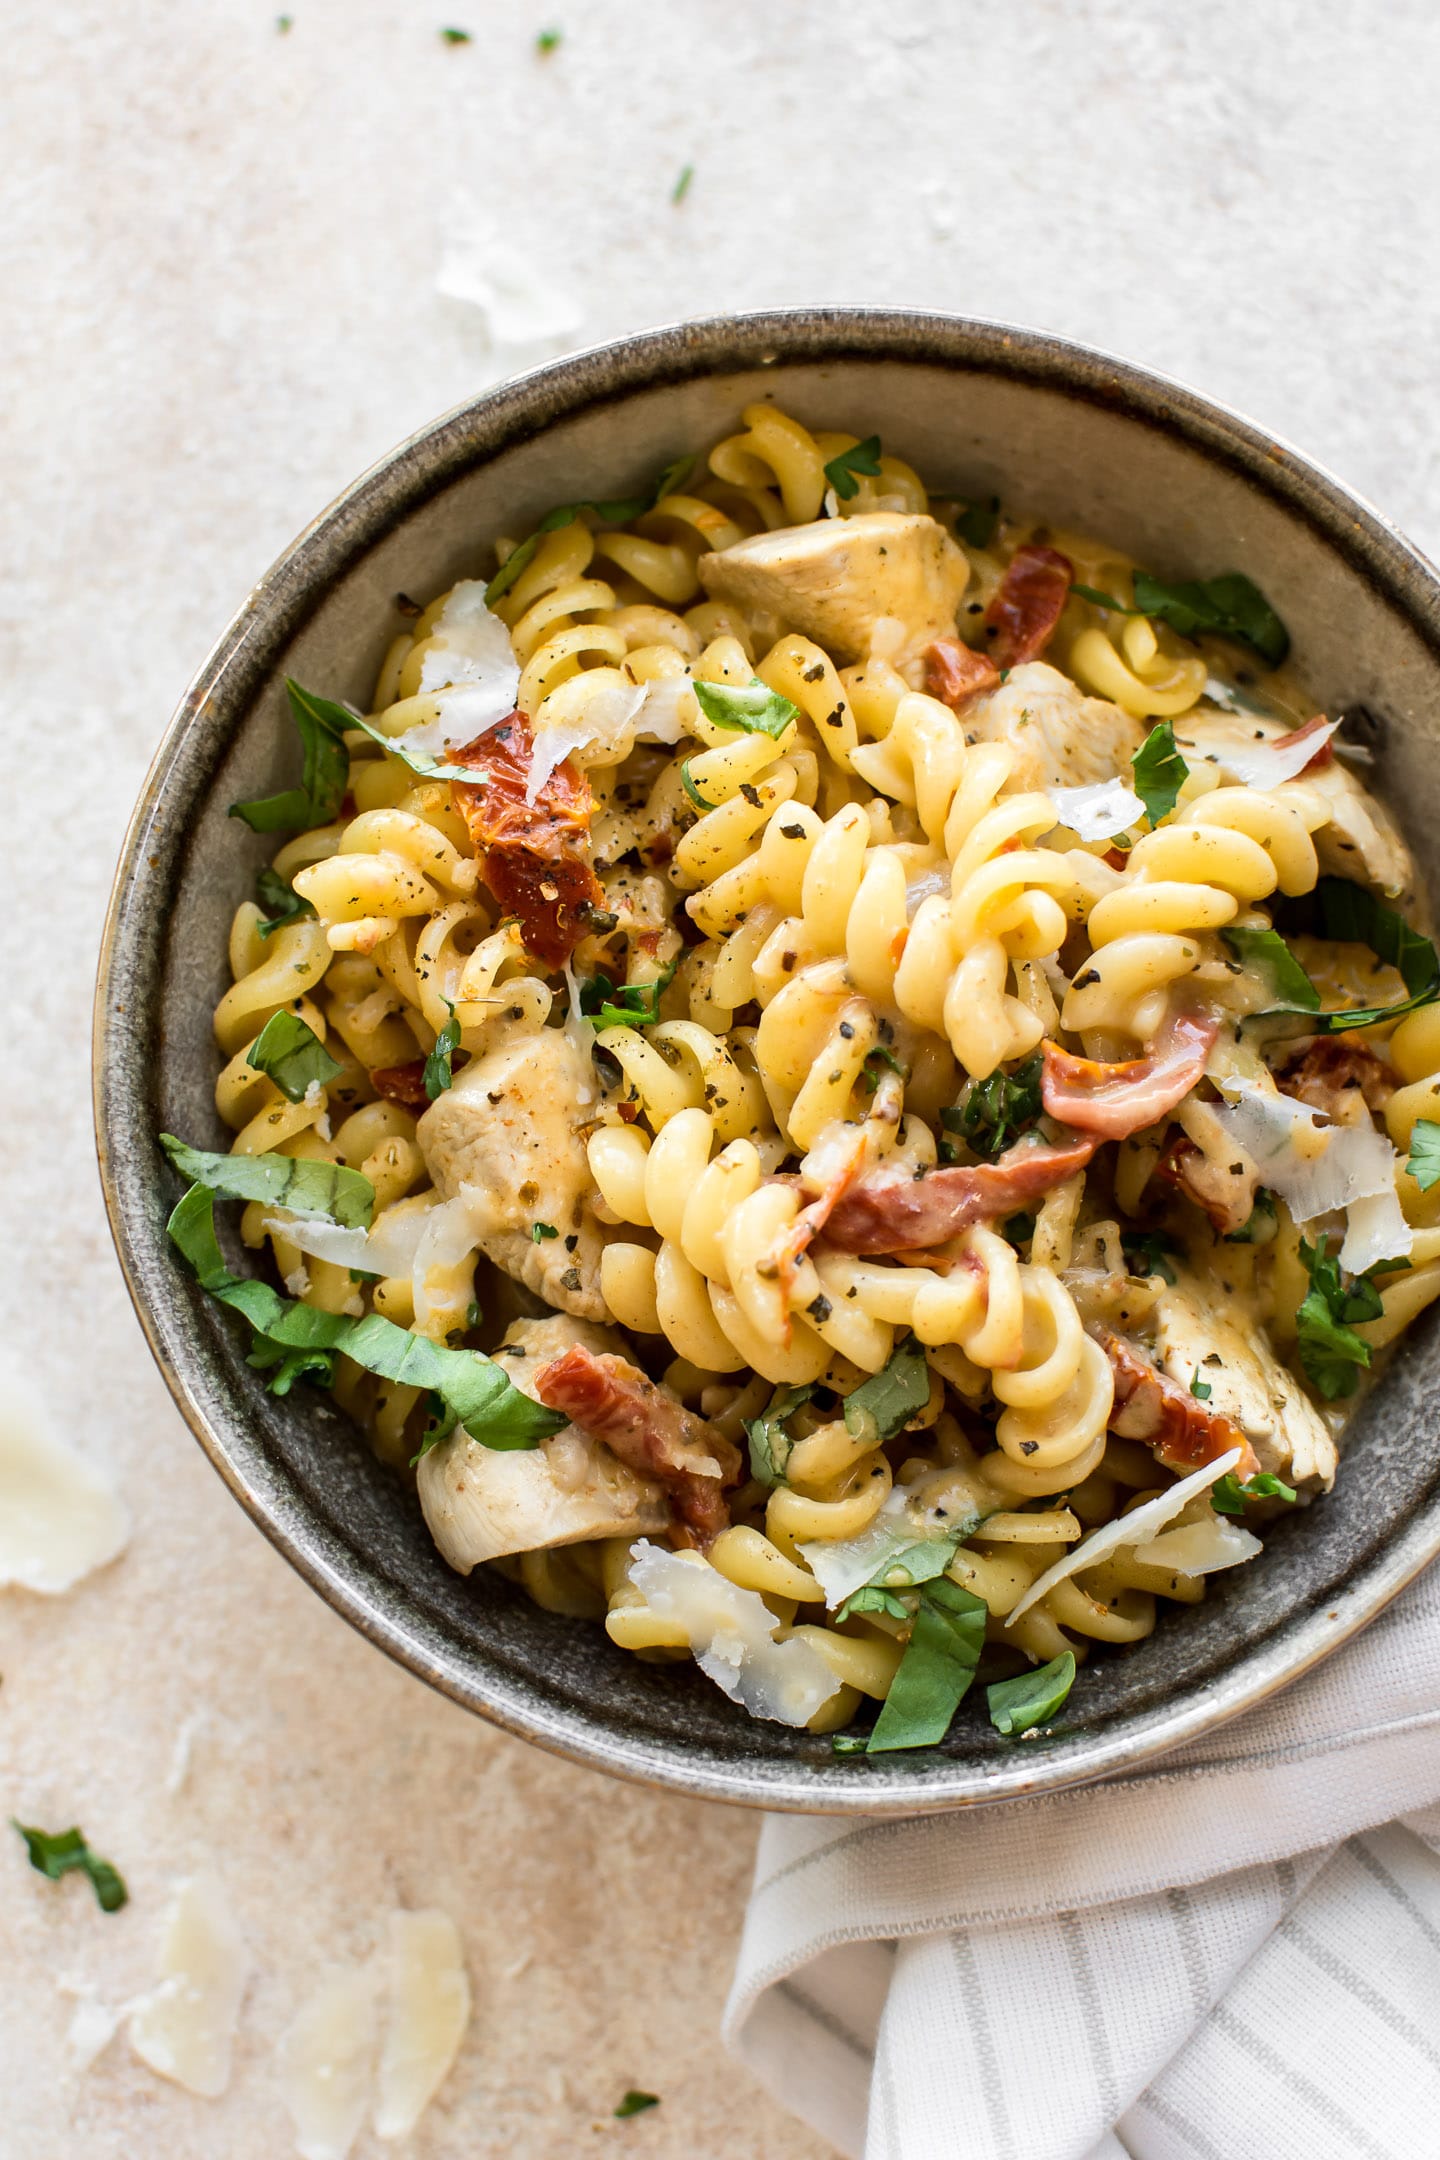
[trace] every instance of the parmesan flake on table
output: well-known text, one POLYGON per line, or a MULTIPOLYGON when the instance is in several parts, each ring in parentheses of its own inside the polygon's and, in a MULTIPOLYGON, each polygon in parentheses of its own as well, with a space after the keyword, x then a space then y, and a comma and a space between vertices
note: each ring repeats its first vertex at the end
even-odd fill
POLYGON ((59 1437, 48 1414, 17 1371, 8 1367, 0 1377, 0 1586, 14 1586, 49 1595, 64 1593, 122 1552, 131 1532, 128 1513, 106 1479, 59 1437))
POLYGON ((235 2030, 252 1965, 224 1889, 214 1877, 198 1877, 180 1885, 168 1913, 161 1956, 161 1977, 157 1986, 132 2008, 129 2039, 136 2054, 156 2073, 203 2097, 218 2098, 229 2085, 235 2030))
POLYGON ((803 1727, 838 1690, 841 1683, 813 1647, 797 1639, 775 1640, 780 1624, 758 1593, 732 1583, 708 1563, 640 1541, 633 1549, 627 1576, 657 1617, 678 1624, 685 1632, 696 1663, 731 1699, 740 1702, 752 1716, 803 1727))
POLYGON ((332 1972, 300 2007, 277 2046, 277 2067, 282 2096, 296 2133, 295 2149, 301 2160, 346 2160, 365 2122, 371 2094, 377 2031, 377 1982, 369 1966, 332 1972))
POLYGON ((471 2016, 471 1995, 457 1928, 447 1914, 437 1910, 397 1911, 390 1916, 386 1969, 386 2022, 380 2059, 374 2127, 381 2140, 395 2140, 409 2135, 454 2062, 471 2016))

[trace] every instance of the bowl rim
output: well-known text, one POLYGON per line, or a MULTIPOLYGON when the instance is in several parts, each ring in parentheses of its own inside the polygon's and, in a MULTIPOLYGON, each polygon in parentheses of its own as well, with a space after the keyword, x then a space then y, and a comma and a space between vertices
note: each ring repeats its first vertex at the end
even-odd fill
POLYGON ((1440 1497, 1422 1501, 1396 1537, 1324 1602, 1283 1622, 1224 1674, 1169 1705, 1123 1717, 1092 1741, 1081 1764, 1023 1750, 983 1773, 938 1753, 906 1784, 880 1790, 844 1762, 755 1767, 743 1755, 675 1756, 651 1738, 625 1740, 593 1724, 583 1712, 509 1694, 472 1663, 439 1664, 411 1639, 404 1616, 371 1599, 323 1551, 282 1524, 213 1421, 189 1373, 194 1349, 151 1293, 151 1278, 171 1261, 163 1237, 125 1210, 114 1164, 126 1147, 152 1143, 144 1098, 110 1048, 123 1032, 124 919, 161 877, 147 851, 182 739, 268 617, 289 642, 355 558, 461 475, 560 421, 652 387, 784 362, 898 361, 1008 377, 1094 403, 1177 438, 1303 518, 1403 619, 1440 664, 1440 578, 1426 557, 1373 505, 1280 437, 1169 376, 1052 332, 941 311, 817 305, 736 313, 666 323, 567 354, 465 399, 382 455, 303 528, 259 580, 195 672, 157 746, 122 846, 102 931, 93 1011, 92 1080, 97 1161, 108 1220, 125 1285, 153 1357, 183 1418, 233 1495, 300 1576, 368 1640, 451 1700, 560 1757, 664 1791, 780 1811, 894 1817, 1040 1796, 1128 1771, 1216 1729, 1302 1676, 1370 1621, 1440 1552, 1440 1497))

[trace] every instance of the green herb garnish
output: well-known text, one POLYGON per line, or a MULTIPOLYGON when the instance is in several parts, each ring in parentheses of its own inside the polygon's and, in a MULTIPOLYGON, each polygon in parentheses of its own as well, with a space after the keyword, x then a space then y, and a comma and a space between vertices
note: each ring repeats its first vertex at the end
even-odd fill
POLYGON ((1221 930, 1221 937, 1244 965, 1259 968, 1269 977, 1275 995, 1287 1009, 1311 1012, 1319 1009, 1320 993, 1280 933, 1272 928, 1226 927, 1221 930))
POLYGON ((681 170, 672 189, 670 198, 672 205, 678 205, 683 201, 688 192, 694 177, 694 165, 687 163, 681 170))
POLYGON ((294 1214, 329 1220, 347 1227, 368 1228, 373 1211, 374 1187, 360 1173, 330 1161, 268 1153, 249 1155, 210 1153, 191 1148, 171 1134, 161 1134, 161 1145, 178 1171, 194 1183, 233 1198, 266 1203, 294 1214))
POLYGON ((904 1602, 901 1592, 912 1591, 944 1575, 954 1557, 958 1544, 977 1529, 983 1517, 977 1514, 945 1534, 899 1542, 877 1565, 869 1581, 851 1593, 834 1613, 837 1623, 854 1613, 870 1610, 883 1611, 901 1620, 909 1618, 912 1608, 904 1602))
POLYGON ((738 732, 760 732, 778 741, 799 716, 799 708, 756 678, 749 685, 737 686, 693 680, 692 688, 701 712, 713 725, 738 732))
POLYGON ((572 524, 586 509, 595 513, 604 523, 624 524, 653 510, 665 495, 674 492, 693 465, 693 457, 676 459, 666 466, 649 492, 643 496, 609 501, 584 501, 558 506, 544 515, 533 533, 516 547, 486 586, 485 603, 490 608, 513 586, 533 558, 544 535, 572 524))
POLYGON ((11 1817, 12 1826, 25 1842, 31 1866, 54 1883, 71 1871, 83 1872, 90 1882, 101 1910, 109 1914, 120 1910, 128 1902, 128 1890, 114 1864, 94 1854, 78 1826, 55 1834, 22 1823, 11 1817))
POLYGON ((1173 729, 1169 721, 1162 721, 1151 730, 1132 760, 1134 790, 1144 803, 1151 826, 1156 827, 1173 809, 1190 770, 1176 747, 1173 729))
POLYGON ((550 1223, 537 1221, 531 1225, 531 1233, 532 1241, 538 1245, 544 1241, 557 1239, 559 1235, 558 1228, 550 1223))
POLYGON ((1344 1280, 1338 1259, 1329 1255, 1324 1237, 1313 1246, 1301 1238, 1298 1253, 1310 1276, 1311 1287, 1296 1314, 1297 1342, 1302 1369, 1327 1402, 1349 1396, 1356 1387, 1359 1368, 1371 1365, 1371 1347, 1354 1330, 1355 1326, 1379 1318, 1384 1310, 1380 1292, 1368 1275, 1344 1280))
POLYGON ((266 939, 276 930, 298 920, 316 918, 316 910, 310 902, 295 892, 292 885, 272 868, 266 867, 256 874, 256 889, 258 902, 269 914, 255 925, 261 939, 266 939))
POLYGON ((1125 1231, 1121 1237, 1121 1245, 1130 1273, 1137 1276, 1159 1275, 1170 1286, 1177 1285, 1178 1277, 1169 1263, 1169 1256, 1177 1254, 1179 1249, 1171 1238, 1160 1232, 1125 1231))
POLYGON ((873 1095, 876 1091, 882 1076, 881 1067, 888 1068, 904 1079, 908 1079, 908 1068, 898 1056, 886 1046, 878 1044, 866 1055, 859 1078, 861 1084, 867 1093, 873 1095))
POLYGON ((537 52, 543 56, 553 53, 561 45, 563 33, 557 29, 546 29, 538 33, 535 42, 537 52))
POLYGON ((867 1736, 863 1734, 849 1733, 836 1733, 831 1735, 831 1747, 834 1754, 840 1757, 863 1757, 867 1750, 867 1736))
POLYGON ((878 477, 881 472, 881 442, 878 435, 873 435, 839 453, 824 465, 825 478, 841 500, 850 500, 859 493, 859 476, 878 477))
POLYGON ((658 1022, 660 999, 675 975, 679 960, 679 954, 660 975, 649 983, 617 986, 602 970, 579 985, 581 1014, 598 1030, 614 1026, 641 1027, 658 1022))
POLYGON ((446 1348, 374 1314, 355 1319, 285 1298, 260 1279, 235 1276, 226 1266, 215 1235, 212 1192, 197 1183, 183 1196, 170 1217, 167 1232, 209 1295, 243 1315, 257 1333, 250 1362, 280 1380, 283 1393, 300 1374, 321 1370, 315 1360, 339 1352, 374 1374, 436 1395, 445 1415, 426 1433, 421 1455, 460 1423, 480 1444, 498 1450, 529 1449, 564 1426, 566 1419, 523 1396, 499 1365, 475 1351, 446 1348))
POLYGON ((1076 1677, 1075 1655, 1067 1650, 1037 1669, 987 1687, 987 1700, 991 1723, 1006 1737, 1015 1737, 1049 1721, 1065 1703, 1076 1677))
POLYGON ((246 1064, 271 1078, 284 1096, 294 1104, 303 1101, 312 1085, 324 1086, 342 1072, 343 1066, 328 1051, 306 1022, 293 1012, 282 1010, 271 1017, 247 1053, 246 1064))
POLYGON ((1213 1389, 1209 1384, 1201 1380, 1198 1366, 1194 1371, 1189 1387, 1189 1391, 1192 1397, 1199 1401, 1209 1401, 1213 1394, 1213 1389))
POLYGON ((302 744, 302 784, 276 795, 231 805, 229 814, 241 818, 253 831, 301 830, 332 821, 341 807, 348 781, 349 758, 343 739, 345 731, 359 725, 356 716, 343 706, 303 690, 291 677, 285 680, 291 714, 302 744))
POLYGON ((895 1348, 885 1367, 854 1390, 845 1401, 844 1420, 847 1430, 858 1437, 873 1433, 874 1440, 882 1443, 895 1437, 916 1413, 925 1407, 930 1397, 930 1375, 923 1348, 912 1333, 895 1348))
POLYGON ((434 1047, 424 1061, 423 1084, 428 1098, 432 1103, 453 1084, 452 1059, 461 1042, 461 1028, 452 1002, 446 997, 445 1001, 450 1017, 438 1035, 434 1047))
POLYGON ((1288 655, 1290 640, 1286 627, 1252 580, 1238 572, 1208 580, 1168 584, 1140 570, 1134 577, 1135 605, 1129 608, 1107 593, 1081 585, 1072 586, 1072 592, 1094 604, 1120 614, 1147 616, 1165 621, 1180 634, 1192 637, 1200 632, 1223 636, 1247 645, 1270 667, 1278 667, 1288 655))
POLYGON ((467 45, 473 41, 473 34, 469 31, 459 27, 448 26, 440 29, 439 36, 444 43, 452 46, 467 45))
POLYGON ((615 2119, 625 2119, 661 2104, 659 2096, 631 2088, 625 2094, 614 2112, 615 2119))
POLYGON ((814 1386, 808 1384, 783 1389, 776 1393, 766 1411, 756 1419, 745 1421, 752 1478, 771 1489, 784 1482, 790 1453, 796 1443, 786 1428, 788 1419, 813 1396, 814 1386))
POLYGON ((1420 1118, 1412 1129, 1406 1170, 1422 1192, 1428 1191, 1440 1178, 1440 1123, 1420 1118))
POLYGON ((946 1735, 958 1705, 973 1680, 985 1638, 988 1610, 983 1600, 941 1576, 922 1587, 911 1635, 866 1748, 868 1754, 937 1745, 946 1735))
POLYGON ((955 1106, 940 1113, 943 1129, 962 1137, 981 1157, 997 1158, 1018 1134, 1034 1125, 1042 1113, 1043 1059, 1038 1052, 1008 1071, 1002 1068, 983 1081, 969 1083, 955 1106))
POLYGON ((1210 1504, 1215 1511, 1228 1515, 1242 1515, 1246 1498, 1279 1498, 1290 1503, 1297 1502, 1297 1491, 1272 1473, 1259 1473, 1242 1482, 1231 1471, 1215 1481, 1209 1490, 1210 1504))
MULTIPOLYGON (((1328 876, 1320 878, 1310 899, 1320 935, 1332 941, 1361 943, 1400 974, 1408 996, 1390 1005, 1318 1012, 1318 991, 1285 947, 1293 973, 1304 981, 1308 997, 1295 994, 1294 977, 1285 971, 1293 994, 1262 1013, 1248 1016, 1255 1021, 1292 1016, 1304 1017, 1308 1033, 1336 1034, 1394 1019, 1440 998, 1440 959, 1433 944, 1366 889, 1340 878, 1328 876)), ((1284 942, 1277 933, 1226 931, 1226 938, 1251 937, 1283 947, 1284 942)), ((1266 943, 1264 950, 1279 979, 1279 964, 1273 947, 1266 943)))
POLYGON ((1272 1240, 1278 1228, 1278 1218, 1274 1196, 1268 1189, 1262 1187, 1257 1190, 1251 1213, 1244 1224, 1234 1231, 1226 1234, 1226 1241, 1247 1244, 1264 1245, 1272 1240))
POLYGON ((703 795, 691 776, 690 769, 691 760, 687 757, 680 765, 680 776, 684 792, 695 807, 703 812, 720 806, 703 795))
POLYGON ((958 537, 969 545, 982 550, 988 548, 994 539, 999 520, 1000 505, 998 496, 992 496, 989 501, 964 504, 956 513, 955 528, 958 537))

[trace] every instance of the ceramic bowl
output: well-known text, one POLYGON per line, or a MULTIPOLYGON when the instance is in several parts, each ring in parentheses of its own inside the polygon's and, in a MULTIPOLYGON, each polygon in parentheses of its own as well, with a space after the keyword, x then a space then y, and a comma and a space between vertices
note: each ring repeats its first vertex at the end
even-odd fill
POLYGON ((277 1401, 246 1366, 235 1323, 196 1289, 167 1245, 164 1222, 178 1188, 154 1141, 159 1129, 224 1146, 213 1107, 212 1007, 225 984, 227 927, 267 850, 226 807, 291 783, 299 770, 281 684, 287 672, 337 698, 366 699, 403 592, 426 597, 483 567, 492 535, 525 531, 557 501, 626 495, 675 456, 730 433, 747 401, 772 398, 813 426, 875 432, 938 490, 988 497, 1103 536, 1167 577, 1248 571, 1288 621, 1317 708, 1364 705, 1381 723, 1379 783, 1434 881, 1440 814, 1440 584, 1430 566, 1380 516, 1281 442, 1188 389, 1090 350, 1020 329, 917 312, 810 309, 703 321, 650 332, 557 362, 486 393, 398 447, 318 517, 247 598, 178 707, 136 810, 114 891, 98 986, 95 1056, 98 1147, 116 1247, 151 1348, 192 1431, 252 1518, 335 1610, 428 1683, 514 1733, 600 1769, 711 1798, 782 1809, 897 1813, 1000 1800, 1114 1772, 1206 1732, 1303 1672, 1364 1624, 1440 1549, 1435 1413, 1440 1337, 1426 1314, 1355 1417, 1336 1493, 1269 1530, 1262 1559, 1216 1582, 1202 1607, 1171 1609, 1146 1642, 1086 1665, 1062 1730, 1015 1744, 990 1730, 979 1689, 938 1751, 837 1760, 827 1739, 749 1719, 689 1664, 644 1664, 612 1647, 601 1628, 539 1610, 513 1585, 483 1570, 462 1581, 436 1553, 414 1501, 326 1397, 303 1387, 277 1401))

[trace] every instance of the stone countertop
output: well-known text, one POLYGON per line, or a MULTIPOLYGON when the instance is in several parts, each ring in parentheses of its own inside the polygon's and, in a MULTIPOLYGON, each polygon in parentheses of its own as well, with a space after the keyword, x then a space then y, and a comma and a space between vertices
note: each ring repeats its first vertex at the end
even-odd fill
POLYGON ((128 1554, 67 1599, 0 1595, 0 1813, 85 1828, 129 1878, 129 1909, 105 1919, 80 1884, 53 1890, 0 1847, 0 2144, 6 2160, 266 2160, 290 2149, 270 2067, 274 2039, 330 1961, 364 1954, 393 1904, 441 1904, 462 1925, 477 2005, 464 2053, 412 2144, 423 2157, 631 2151, 666 2160, 820 2160, 822 2150, 722 2056, 716 2035, 754 1839, 746 1816, 617 1786, 495 1734, 404 1676, 333 1617, 247 1524, 180 1425, 125 1302, 98 1199, 88 1108, 90 985, 111 870, 148 758, 183 684, 255 576, 321 504, 390 443, 470 392, 558 349, 679 315, 814 299, 907 303, 1017 319, 1107 345, 1228 399, 1345 476, 1427 546, 1438 539, 1434 367, 1440 295, 1432 221, 1440 19, 1424 1, 1221 0, 1189 14, 1154 0, 897 0, 782 9, 753 0, 518 0, 291 0, 288 31, 267 0, 72 0, 39 12, 10 5, 5 38, 10 109, 0 239, 6 326, 3 648, 8 990, 0 1155, 5 1187, 0 1336, 86 1452, 110 1463, 137 1523, 128 1554), (208 2103, 153 2078, 118 2040, 83 2077, 65 2068, 66 1982, 116 2004, 149 1982, 168 1888, 203 1862, 224 1875, 258 1963, 228 2096, 208 2103), (662 2108, 626 2124, 609 2114, 629 2084, 660 2093, 662 2108))

